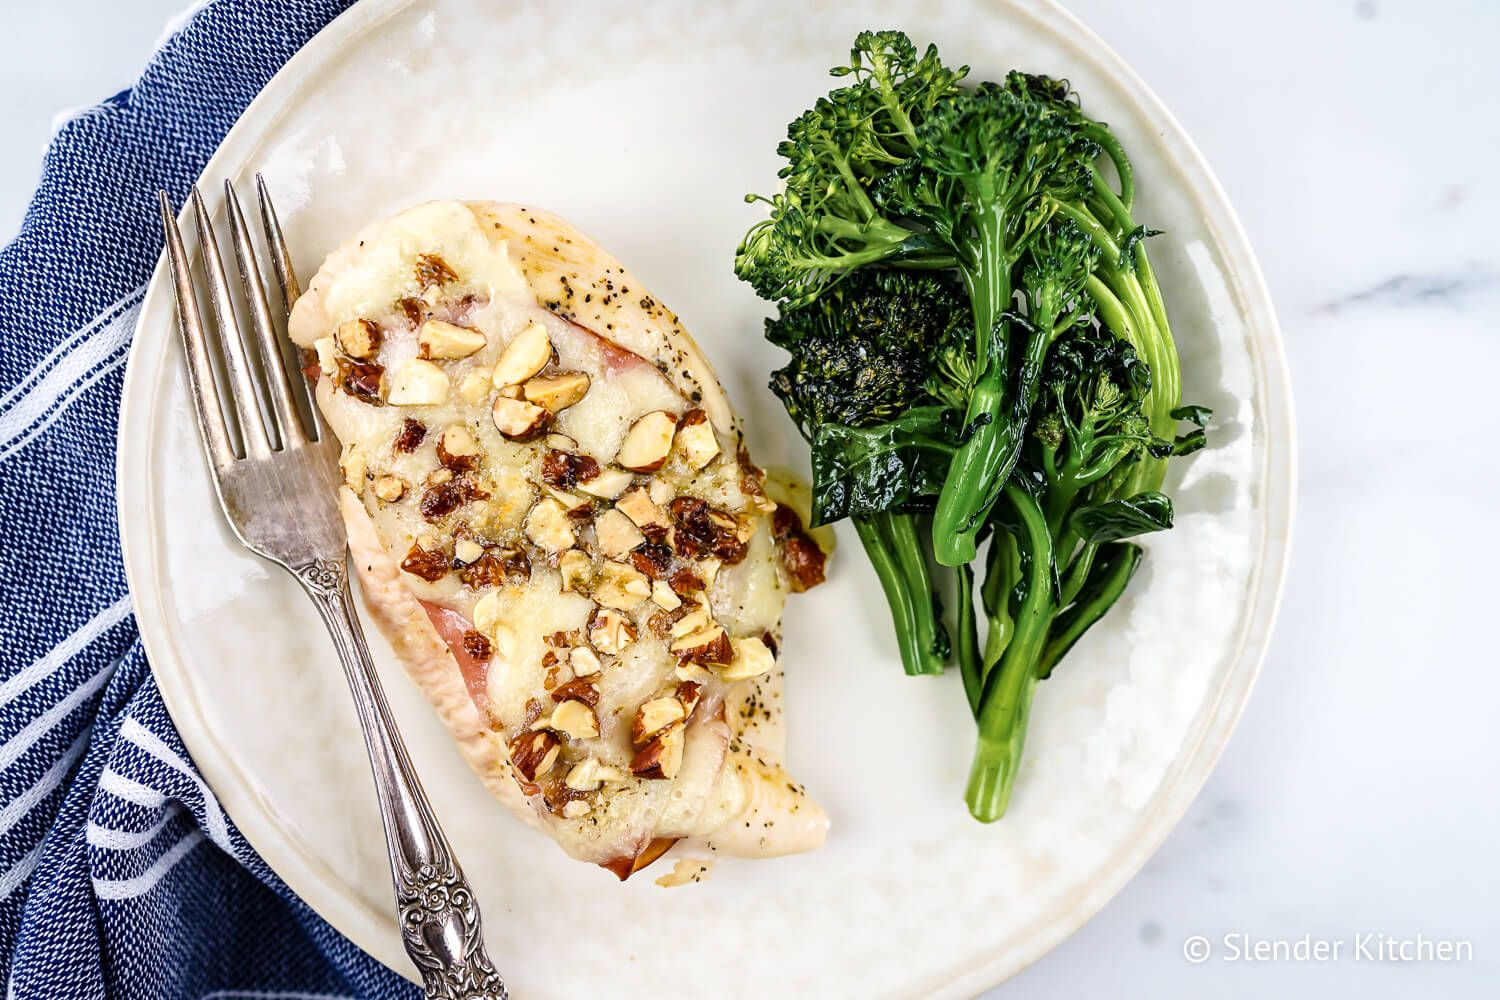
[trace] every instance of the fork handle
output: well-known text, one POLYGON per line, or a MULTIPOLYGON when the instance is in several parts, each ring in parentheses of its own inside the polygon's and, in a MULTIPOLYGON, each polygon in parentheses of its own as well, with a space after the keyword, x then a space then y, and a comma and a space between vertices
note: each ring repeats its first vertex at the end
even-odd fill
POLYGON ((440 1000, 506 1000, 507 990, 484 949, 478 903, 434 815, 393 720, 355 612, 345 558, 319 560, 292 570, 313 600, 337 648, 359 716, 375 781, 398 905, 403 946, 422 974, 426 998, 440 1000))

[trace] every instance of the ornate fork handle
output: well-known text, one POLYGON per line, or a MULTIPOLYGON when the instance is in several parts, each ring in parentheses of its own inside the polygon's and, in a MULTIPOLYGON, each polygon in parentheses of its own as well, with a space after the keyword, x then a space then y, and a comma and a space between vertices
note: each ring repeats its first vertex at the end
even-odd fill
POLYGON ((421 971, 427 998, 450 1000, 505 1000, 508 992, 485 951, 477 902, 434 816, 395 727, 355 612, 344 558, 320 560, 291 569, 315 603, 337 647, 358 712, 376 785, 400 915, 401 932, 406 950, 421 971))

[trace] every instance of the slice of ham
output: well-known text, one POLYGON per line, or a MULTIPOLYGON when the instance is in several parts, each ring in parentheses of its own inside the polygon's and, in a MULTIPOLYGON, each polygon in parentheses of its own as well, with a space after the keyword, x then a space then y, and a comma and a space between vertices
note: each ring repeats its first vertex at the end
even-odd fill
POLYGON ((465 633, 473 630, 473 625, 465 616, 449 608, 426 601, 419 601, 440 637, 447 646, 460 669, 467 689, 481 715, 488 715, 489 698, 487 692, 488 660, 479 660, 469 653, 463 641, 465 633))
POLYGON ((616 374, 627 371, 638 366, 650 364, 639 355, 624 349, 601 336, 595 331, 573 320, 568 320, 570 326, 589 336, 599 350, 607 371, 612 374, 616 374))

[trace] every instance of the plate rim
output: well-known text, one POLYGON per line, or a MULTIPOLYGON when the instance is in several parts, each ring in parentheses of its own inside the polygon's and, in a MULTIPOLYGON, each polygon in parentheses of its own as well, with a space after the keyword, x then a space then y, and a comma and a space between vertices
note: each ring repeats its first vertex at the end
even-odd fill
MULTIPOLYGON (((1134 69, 1078 17, 1055 0, 989 0, 1037 23, 1109 74, 1124 97, 1161 130, 1157 141, 1169 147, 1175 164, 1191 178, 1191 197, 1226 257, 1225 276, 1244 305, 1246 340, 1258 387, 1264 389, 1266 438, 1258 495, 1265 527, 1249 583, 1232 665, 1205 704, 1197 738, 1178 752, 1150 811, 1143 814, 1115 852, 1100 862, 1094 877, 1042 911, 1029 929, 997 953, 975 955, 966 968, 934 988, 934 997, 973 996, 1018 974, 1089 921, 1134 878, 1176 827, 1211 775, 1242 715, 1266 659, 1279 610, 1294 537, 1298 471, 1295 408, 1284 343, 1271 295, 1252 245, 1222 185, 1184 127, 1134 69)), ((334 872, 303 853, 280 833, 274 813, 230 755, 223 753, 205 721, 169 629, 163 626, 161 593, 151 571, 156 543, 143 496, 131 493, 126 471, 150 466, 158 436, 133 430, 149 428, 158 386, 150 385, 171 346, 142 336, 159 297, 173 295, 164 258, 159 258, 143 295, 123 382, 118 422, 115 487, 122 560, 141 640, 166 708, 200 772, 249 845, 293 892, 360 949, 412 982, 421 982, 388 930, 395 913, 376 912, 345 893, 334 872)), ((363 0, 328 23, 279 69, 250 103, 204 166, 203 178, 225 173, 225 166, 269 107, 273 119, 302 83, 359 38, 418 0, 363 0)))

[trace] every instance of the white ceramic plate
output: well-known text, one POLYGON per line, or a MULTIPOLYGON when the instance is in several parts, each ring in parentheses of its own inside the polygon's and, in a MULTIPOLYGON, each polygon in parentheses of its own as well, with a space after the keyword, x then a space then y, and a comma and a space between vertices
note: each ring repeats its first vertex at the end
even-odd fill
MULTIPOLYGON (((641 995, 684 989, 699 995, 963 996, 1001 980, 1045 952, 1099 909, 1150 856, 1205 780, 1247 698, 1271 629, 1287 551, 1294 492, 1291 402, 1274 315, 1253 255, 1218 185, 1180 128, 1128 67, 1066 13, 1044 0, 906 5, 869 2, 487 4, 366 0, 323 32, 278 74, 225 140, 206 172, 208 187, 265 171, 305 280, 330 248, 366 221, 430 197, 496 198, 547 205, 600 239, 681 315, 719 368, 761 462, 803 466, 806 455, 764 382, 779 355, 758 336, 763 307, 730 273, 736 239, 757 213, 740 195, 771 185, 784 123, 830 85, 825 74, 861 28, 899 25, 990 79, 1015 66, 1071 78, 1091 112, 1116 127, 1137 164, 1139 218, 1168 232, 1151 244, 1182 352, 1187 399, 1216 409, 1212 448, 1178 464, 1176 530, 1150 540, 1146 568, 1120 605, 1039 692, 1023 774, 1009 816, 992 828, 972 823, 960 800, 973 734, 956 678, 912 680, 901 676, 877 584, 848 535, 827 585, 788 606, 785 642, 792 770, 827 807, 834 825, 826 848, 805 857, 720 864, 708 883, 670 891, 575 863, 488 798, 379 641, 376 658, 419 771, 483 903, 490 948, 518 996, 641 995)), ((185 393, 169 288, 160 269, 145 301, 130 363, 120 429, 120 519, 137 616, 160 688, 194 758, 244 835, 297 893, 357 944, 406 975, 368 769, 345 687, 315 613, 288 577, 235 546, 214 505, 185 393)))

